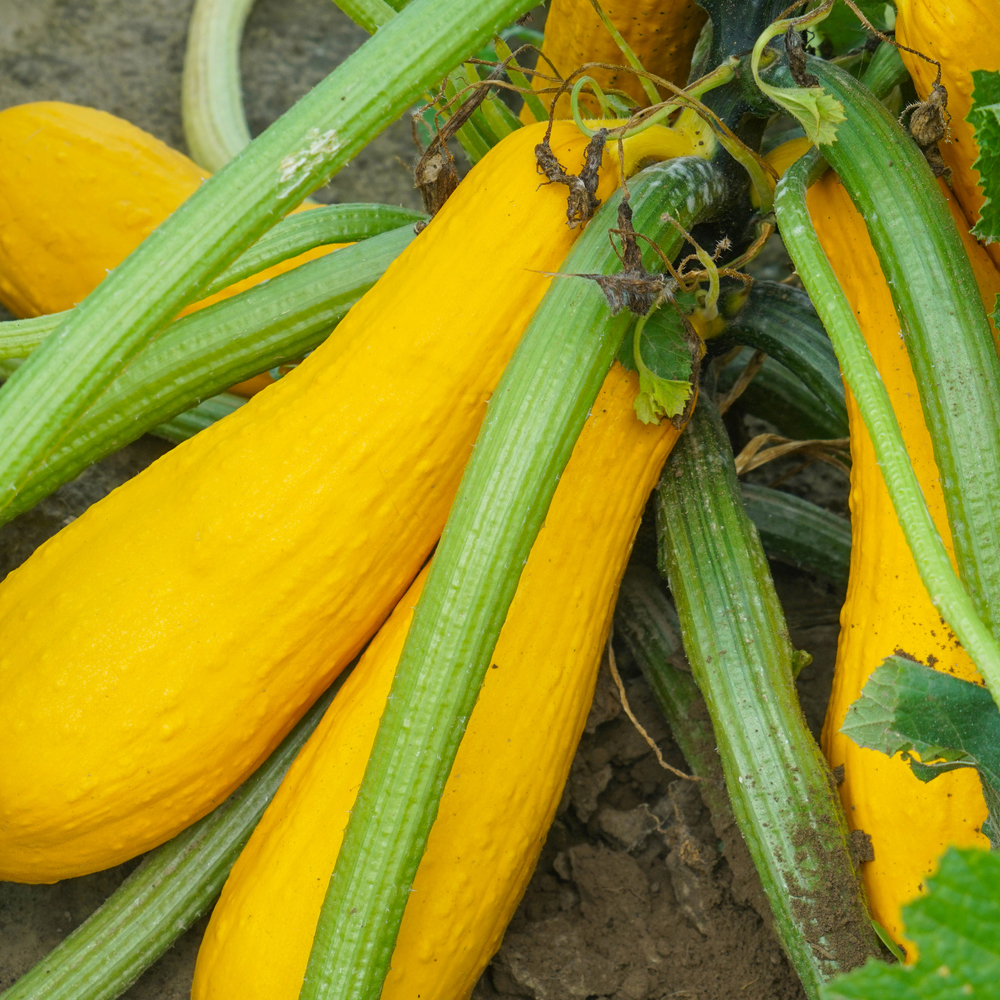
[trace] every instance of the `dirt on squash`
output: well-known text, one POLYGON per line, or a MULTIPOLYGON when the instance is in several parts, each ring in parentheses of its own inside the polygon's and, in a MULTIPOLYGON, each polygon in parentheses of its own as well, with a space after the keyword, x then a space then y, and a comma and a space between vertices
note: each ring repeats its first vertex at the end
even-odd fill
MULTIPOLYGON (((733 1000, 795 1000, 804 994, 761 914, 767 906, 737 830, 715 831, 695 785, 666 772, 625 715, 605 669, 568 785, 534 877, 499 951, 473 992, 476 1000, 611 998, 615 1000, 733 1000)), ((190 0, 0 0, 0 108, 27 101, 55 99, 88 104, 122 116, 183 150, 180 120, 180 73, 190 0)), ((259 0, 248 22, 242 60, 251 131, 259 132, 366 37, 328 0, 259 0)), ((8 987, 96 908, 136 866, 137 859, 116 869, 47 886, 0 885, 0 991, 8 987)), ((22 562, 38 544, 170 447, 148 436, 99 464, 0 531, 0 577, 22 562)), ((815 660, 799 680, 811 729, 818 734, 828 693, 838 625, 839 595, 799 572, 775 569, 796 647, 810 650, 815 660)), ((371 200, 418 207, 420 199, 403 164, 414 159, 407 121, 391 127, 321 194, 325 201, 371 200)), ((206 915, 124 995, 132 1000, 182 1000, 189 997, 192 971, 206 915)), ((686 769, 645 683, 623 649, 617 656, 631 708, 672 765, 686 769)), ((645 524, 636 554, 648 560, 651 525, 645 524)), ((846 485, 829 491, 832 506, 844 503, 846 485)))

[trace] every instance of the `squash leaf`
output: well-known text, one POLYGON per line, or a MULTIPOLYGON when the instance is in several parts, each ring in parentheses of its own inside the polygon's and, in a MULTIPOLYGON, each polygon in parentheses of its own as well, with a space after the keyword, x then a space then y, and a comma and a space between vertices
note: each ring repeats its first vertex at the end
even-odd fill
POLYGON ((627 369, 640 372, 640 390, 635 405, 637 416, 645 423, 658 423, 661 418, 679 418, 684 414, 692 397, 692 385, 697 376, 701 356, 704 350, 703 344, 681 311, 681 299, 687 305, 693 305, 694 296, 680 293, 676 303, 665 303, 646 316, 638 318, 631 334, 627 335, 619 352, 618 359, 627 369))
POLYGON ((981 781, 990 816, 984 827, 994 849, 1000 848, 1000 712, 987 689, 898 655, 887 658, 871 675, 858 699, 848 711, 840 731, 859 745, 891 756, 901 752, 917 778, 927 783, 942 773, 962 767, 974 767, 981 781))
MULTIPOLYGON (((864 45, 870 35, 856 15, 846 4, 836 4, 824 21, 812 29, 813 38, 808 40, 809 45, 827 57, 845 54, 864 45)), ((880 0, 860 0, 857 5, 872 25, 882 31, 892 31, 895 24, 895 12, 891 5, 880 0)))
POLYGON ((974 128, 979 155, 972 167, 978 172, 986 199, 980 210, 980 217, 972 231, 975 236, 987 242, 992 242, 1000 238, 1000 71, 973 70, 972 74, 974 85, 972 107, 966 119, 974 128))
POLYGON ((902 909, 907 936, 918 945, 919 960, 912 966, 889 965, 873 960, 821 987, 821 1000, 947 1000, 966 997, 993 1000, 1000 996, 1000 855, 972 849, 950 849, 943 856, 938 873, 926 881, 930 892, 902 909))

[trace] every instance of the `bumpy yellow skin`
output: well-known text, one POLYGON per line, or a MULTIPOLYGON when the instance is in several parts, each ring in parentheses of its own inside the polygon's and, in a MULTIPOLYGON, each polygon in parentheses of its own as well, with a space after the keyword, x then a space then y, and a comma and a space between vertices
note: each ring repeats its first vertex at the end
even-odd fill
MULTIPOLYGON (((217 805, 265 758, 308 706, 363 646, 410 584, 438 538, 493 389, 535 307, 579 232, 566 227, 566 188, 539 185, 533 150, 545 126, 519 129, 483 158, 440 212, 342 322, 337 333, 291 373, 235 413, 173 450, 50 539, 0 587, 0 879, 45 883, 109 867, 163 842, 217 805)), ((586 139, 570 124, 557 124, 553 148, 567 168, 580 169, 586 139)), ((619 180, 613 169, 603 171, 598 196, 608 198, 619 180)))
MULTIPOLYGON (((845 766, 841 795, 850 826, 870 834, 875 858, 861 867, 873 915, 914 960, 916 947, 903 937, 900 907, 917 896, 948 845, 989 847, 979 828, 988 815, 977 776, 971 769, 947 773, 924 785, 899 755, 893 758, 859 747, 839 731, 848 708, 857 699, 868 676, 885 658, 899 651, 967 680, 980 679, 972 663, 929 600, 900 527, 855 399, 847 392, 852 458, 850 502, 853 538, 848 592, 841 616, 841 631, 832 693, 823 734, 823 745, 831 767, 845 766)), ((931 440, 923 418, 916 385, 889 292, 862 219, 836 176, 830 171, 808 191, 809 210, 834 269, 858 319, 899 421, 908 451, 938 530, 950 548, 950 533, 931 440)), ((980 246, 966 234, 965 241, 984 300, 990 302, 1000 289, 1000 278, 980 246)), ((951 201, 952 210, 963 233, 961 209, 951 201)))
MULTIPOLYGON (((951 141, 940 144, 943 159, 952 172, 953 190, 965 214, 968 226, 975 225, 984 199, 978 173, 971 167, 978 156, 973 127, 965 120, 972 106, 973 70, 1000 70, 1000 0, 897 0, 896 38, 901 43, 941 62, 941 82, 947 90, 951 141)), ((931 92, 937 73, 937 67, 906 51, 900 51, 901 56, 921 98, 926 99, 931 92)), ((1000 268, 1000 243, 985 247, 994 264, 1000 268)))
MULTIPOLYGON (((686 83, 693 51, 708 14, 692 0, 609 0, 601 5, 646 70, 681 86, 686 83)), ((551 0, 546 21, 542 53, 564 78, 587 62, 603 62, 621 66, 626 64, 625 58, 588 0, 551 0)), ((645 107, 648 99, 635 73, 592 68, 586 71, 602 88, 622 90, 645 107)), ((569 94, 565 93, 556 103, 555 118, 571 118, 569 94)), ((537 91, 553 86, 552 82, 535 76, 533 86, 537 91)), ((540 57, 537 70, 552 77, 552 67, 540 57)), ((583 106, 596 113, 596 102, 582 97, 583 106)), ((554 95, 541 95, 542 104, 549 110, 554 95)), ((531 111, 525 108, 521 120, 532 121, 531 111)))
MULTIPOLYGON (((586 717, 618 587, 646 498, 678 433, 672 426, 643 426, 633 414, 638 379, 616 365, 608 376, 565 471, 522 576, 447 786, 404 917, 381 1000, 456 1000, 467 997, 494 951, 529 879, 553 818, 586 717)), ((297 759, 229 877, 201 946, 192 994, 195 1000, 294 1000, 299 994, 317 919, 421 585, 422 577, 398 605, 297 759)))
MULTIPOLYGON (((0 302, 17 317, 31 317, 72 308, 96 287, 146 236, 188 198, 209 175, 188 158, 125 120, 95 109, 58 102, 41 102, 12 107, 0 112, 0 302)), ((184 310, 190 312, 230 296, 336 248, 334 244, 314 249, 237 283, 184 310)), ((233 388, 247 395, 273 381, 266 375, 233 388)))

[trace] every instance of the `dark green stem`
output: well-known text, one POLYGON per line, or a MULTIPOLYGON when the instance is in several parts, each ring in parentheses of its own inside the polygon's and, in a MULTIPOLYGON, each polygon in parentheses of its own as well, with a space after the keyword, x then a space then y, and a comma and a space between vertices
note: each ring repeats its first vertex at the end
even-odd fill
POLYGON ((809 997, 818 997, 820 984, 880 953, 848 847, 848 832, 828 767, 806 726, 793 685, 792 648, 758 535, 744 512, 727 437, 714 407, 703 398, 673 454, 657 495, 661 562, 677 606, 688 660, 711 716, 731 804, 772 908, 775 930, 809 997))
POLYGON ((851 526, 848 520, 797 496, 774 489, 749 483, 741 483, 741 491, 747 513, 757 529, 768 557, 820 575, 842 588, 847 588, 851 542, 851 526))
MULTIPOLYGON (((549 289, 496 390, 422 593, 322 910, 301 996, 307 1000, 377 997, 394 946, 405 903, 437 809, 437 805, 523 567, 561 473, 631 318, 626 313, 614 317, 596 283, 578 278, 560 278, 549 289)), ((689 226, 724 194, 715 169, 703 160, 677 159, 650 168, 629 182, 636 229, 661 242, 671 257, 680 248, 676 230, 660 218, 666 210, 689 226)), ((572 274, 612 273, 621 266, 608 243, 608 229, 617 226, 618 195, 601 208, 560 270, 572 274)))

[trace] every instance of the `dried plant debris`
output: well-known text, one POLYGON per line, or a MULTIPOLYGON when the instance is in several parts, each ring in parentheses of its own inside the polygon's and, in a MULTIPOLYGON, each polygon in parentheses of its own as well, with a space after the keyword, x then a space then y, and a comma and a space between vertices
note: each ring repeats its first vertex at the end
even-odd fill
MULTIPOLYGON (((426 212, 433 217, 456 188, 459 181, 454 159, 446 144, 468 120, 487 96, 493 83, 499 80, 503 72, 496 70, 487 80, 481 81, 443 124, 437 127, 436 134, 414 167, 414 186, 420 191, 426 212)), ((416 123, 426 108, 421 108, 412 115, 413 138, 419 147, 416 131, 416 123)), ((418 224, 422 229, 427 223, 418 224)))
POLYGON ((806 67, 806 51, 802 35, 790 26, 785 36, 785 46, 790 72, 796 85, 800 87, 819 87, 819 81, 816 76, 807 72, 806 67))
POLYGON ((938 76, 927 99, 907 106, 900 115, 900 123, 904 124, 903 120, 909 111, 909 120, 906 126, 911 136, 920 148, 933 172, 935 177, 943 177, 950 183, 950 169, 946 167, 937 143, 948 138, 950 117, 947 109, 948 99, 947 90, 940 82, 940 67, 938 76))
POLYGON ((568 225, 573 228, 584 225, 593 215, 601 202, 596 196, 600 167, 608 133, 607 129, 598 129, 585 149, 584 166, 579 175, 568 174, 555 155, 550 146, 551 119, 550 127, 541 143, 535 146, 537 169, 551 183, 565 184, 569 189, 567 212, 568 225))

